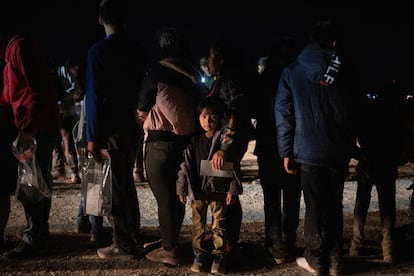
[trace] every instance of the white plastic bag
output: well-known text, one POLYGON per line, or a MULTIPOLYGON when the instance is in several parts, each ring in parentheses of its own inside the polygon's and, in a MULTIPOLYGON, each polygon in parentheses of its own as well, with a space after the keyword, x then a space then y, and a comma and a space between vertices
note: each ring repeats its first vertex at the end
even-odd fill
POLYGON ((111 159, 105 159, 103 163, 96 163, 92 156, 90 154, 83 163, 83 167, 81 167, 82 177, 82 195, 84 199, 84 205, 85 215, 102 216, 106 216, 110 215, 112 206, 112 180, 111 159))
POLYGON ((51 198, 51 190, 43 178, 40 168, 36 160, 36 153, 37 143, 35 137, 31 144, 25 144, 21 142, 18 135, 12 145, 12 151, 15 157, 19 160, 18 165, 18 177, 16 189, 16 198, 23 203, 32 204, 36 203, 45 198, 51 198))

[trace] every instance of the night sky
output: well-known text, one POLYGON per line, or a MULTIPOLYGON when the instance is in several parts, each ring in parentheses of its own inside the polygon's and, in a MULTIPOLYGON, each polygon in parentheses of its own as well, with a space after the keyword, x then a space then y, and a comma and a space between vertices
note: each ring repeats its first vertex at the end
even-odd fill
MULTIPOLYGON (((247 64, 254 71, 258 57, 266 54, 273 41, 285 35, 293 36, 300 44, 306 42, 310 28, 318 18, 337 18, 345 27, 349 50, 357 62, 362 77, 368 85, 376 85, 386 79, 396 79, 406 82, 411 81, 414 71, 411 67, 414 57, 412 52, 413 46, 407 34, 414 33, 414 20, 409 17, 400 17, 394 13, 383 15, 368 14, 358 9, 319 9, 312 7, 305 7, 293 9, 275 9, 268 6, 251 5, 247 7, 222 8, 211 2, 199 2, 202 7, 184 8, 171 5, 167 7, 161 4, 157 7, 149 8, 140 1, 132 1, 128 31, 133 38, 141 42, 147 50, 151 59, 153 59, 153 36, 156 29, 165 26, 174 26, 180 28, 191 40, 195 64, 202 55, 207 55, 209 43, 216 38, 226 37, 234 40, 245 54, 247 64)), ((62 64, 67 56, 76 56, 85 62, 88 48, 105 34, 98 22, 98 0, 37 0, 27 1, 16 0, 2 2, 0 22, 3 26, 16 26, 27 30, 45 46, 56 63, 62 64)))

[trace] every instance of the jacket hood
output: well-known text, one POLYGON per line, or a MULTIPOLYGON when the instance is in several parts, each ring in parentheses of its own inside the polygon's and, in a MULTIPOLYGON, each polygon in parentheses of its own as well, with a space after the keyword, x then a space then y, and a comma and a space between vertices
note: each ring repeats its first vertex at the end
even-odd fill
POLYGON ((179 73, 190 79, 193 83, 197 83, 199 79, 199 74, 198 72, 192 64, 181 59, 166 58, 166 59, 161 60, 159 63, 162 65, 179 73))
POLYGON ((341 68, 341 62, 335 50, 326 50, 321 48, 318 44, 314 43, 309 45, 305 47, 299 55, 297 59, 298 63, 303 67, 306 75, 308 79, 312 82, 317 83, 328 86, 333 84, 336 80, 338 75, 341 68))

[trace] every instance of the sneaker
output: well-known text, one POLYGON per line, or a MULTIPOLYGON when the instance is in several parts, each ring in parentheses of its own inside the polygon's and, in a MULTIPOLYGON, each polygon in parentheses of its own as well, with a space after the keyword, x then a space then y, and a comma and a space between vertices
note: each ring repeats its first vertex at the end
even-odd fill
POLYGON ((178 256, 178 252, 177 248, 174 248, 168 251, 166 250, 162 247, 155 249, 146 254, 145 257, 149 260, 154 262, 158 262, 173 266, 176 266, 180 264, 180 261, 178 256))
POLYGON ((298 266, 304 269, 310 273, 316 275, 318 274, 316 270, 312 268, 305 258, 303 257, 299 257, 295 259, 298 266))
POLYGON ((14 248, 13 249, 6 252, 2 255, 2 259, 14 260, 18 259, 18 260, 27 258, 31 256, 35 250, 35 246, 33 244, 29 244, 23 241, 19 241, 21 242, 14 248))
POLYGON ((78 173, 71 172, 73 173, 70 174, 69 181, 67 181, 71 184, 77 184, 81 183, 81 179, 78 173))
POLYGON ((143 248, 148 251, 152 251, 153 250, 161 247, 162 245, 162 239, 160 239, 150 242, 148 242, 143 244, 143 248))
POLYGON ((358 257, 360 254, 361 245, 358 243, 353 241, 352 240, 351 245, 349 249, 349 256, 352 257, 358 257))
POLYGON ((190 269, 193 272, 202 272, 203 264, 203 259, 204 259, 202 255, 196 254, 194 258, 194 259, 193 263, 190 269))
POLYGON ((281 249, 277 249, 273 247, 269 247, 268 250, 268 251, 273 258, 276 264, 284 264, 286 261, 286 256, 285 251, 281 249))
POLYGON ((59 168, 53 168, 51 171, 51 175, 52 179, 55 179, 65 174, 65 172, 64 168, 63 168, 57 167, 59 168))
POLYGON ((211 271, 209 271, 213 274, 220 273, 223 259, 222 257, 217 256, 213 258, 213 261, 211 267, 211 271))
POLYGON ((114 244, 111 245, 107 247, 97 249, 97 254, 99 258, 106 259, 121 258, 130 259, 134 259, 134 255, 125 251, 114 244))
POLYGON ((383 259, 384 263, 394 264, 392 263, 394 263, 394 259, 392 254, 383 254, 383 259))

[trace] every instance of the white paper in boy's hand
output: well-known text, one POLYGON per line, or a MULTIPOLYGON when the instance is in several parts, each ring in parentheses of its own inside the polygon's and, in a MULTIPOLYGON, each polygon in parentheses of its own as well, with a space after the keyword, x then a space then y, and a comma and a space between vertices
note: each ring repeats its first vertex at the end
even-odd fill
POLYGON ((87 193, 86 200, 85 213, 89 215, 98 216, 99 214, 99 201, 100 185, 99 185, 92 183, 88 183, 87 193))
POLYGON ((225 177, 233 177, 233 162, 224 162, 223 167, 220 171, 212 167, 211 160, 201 160, 200 169, 200 175, 208 176, 225 177))

